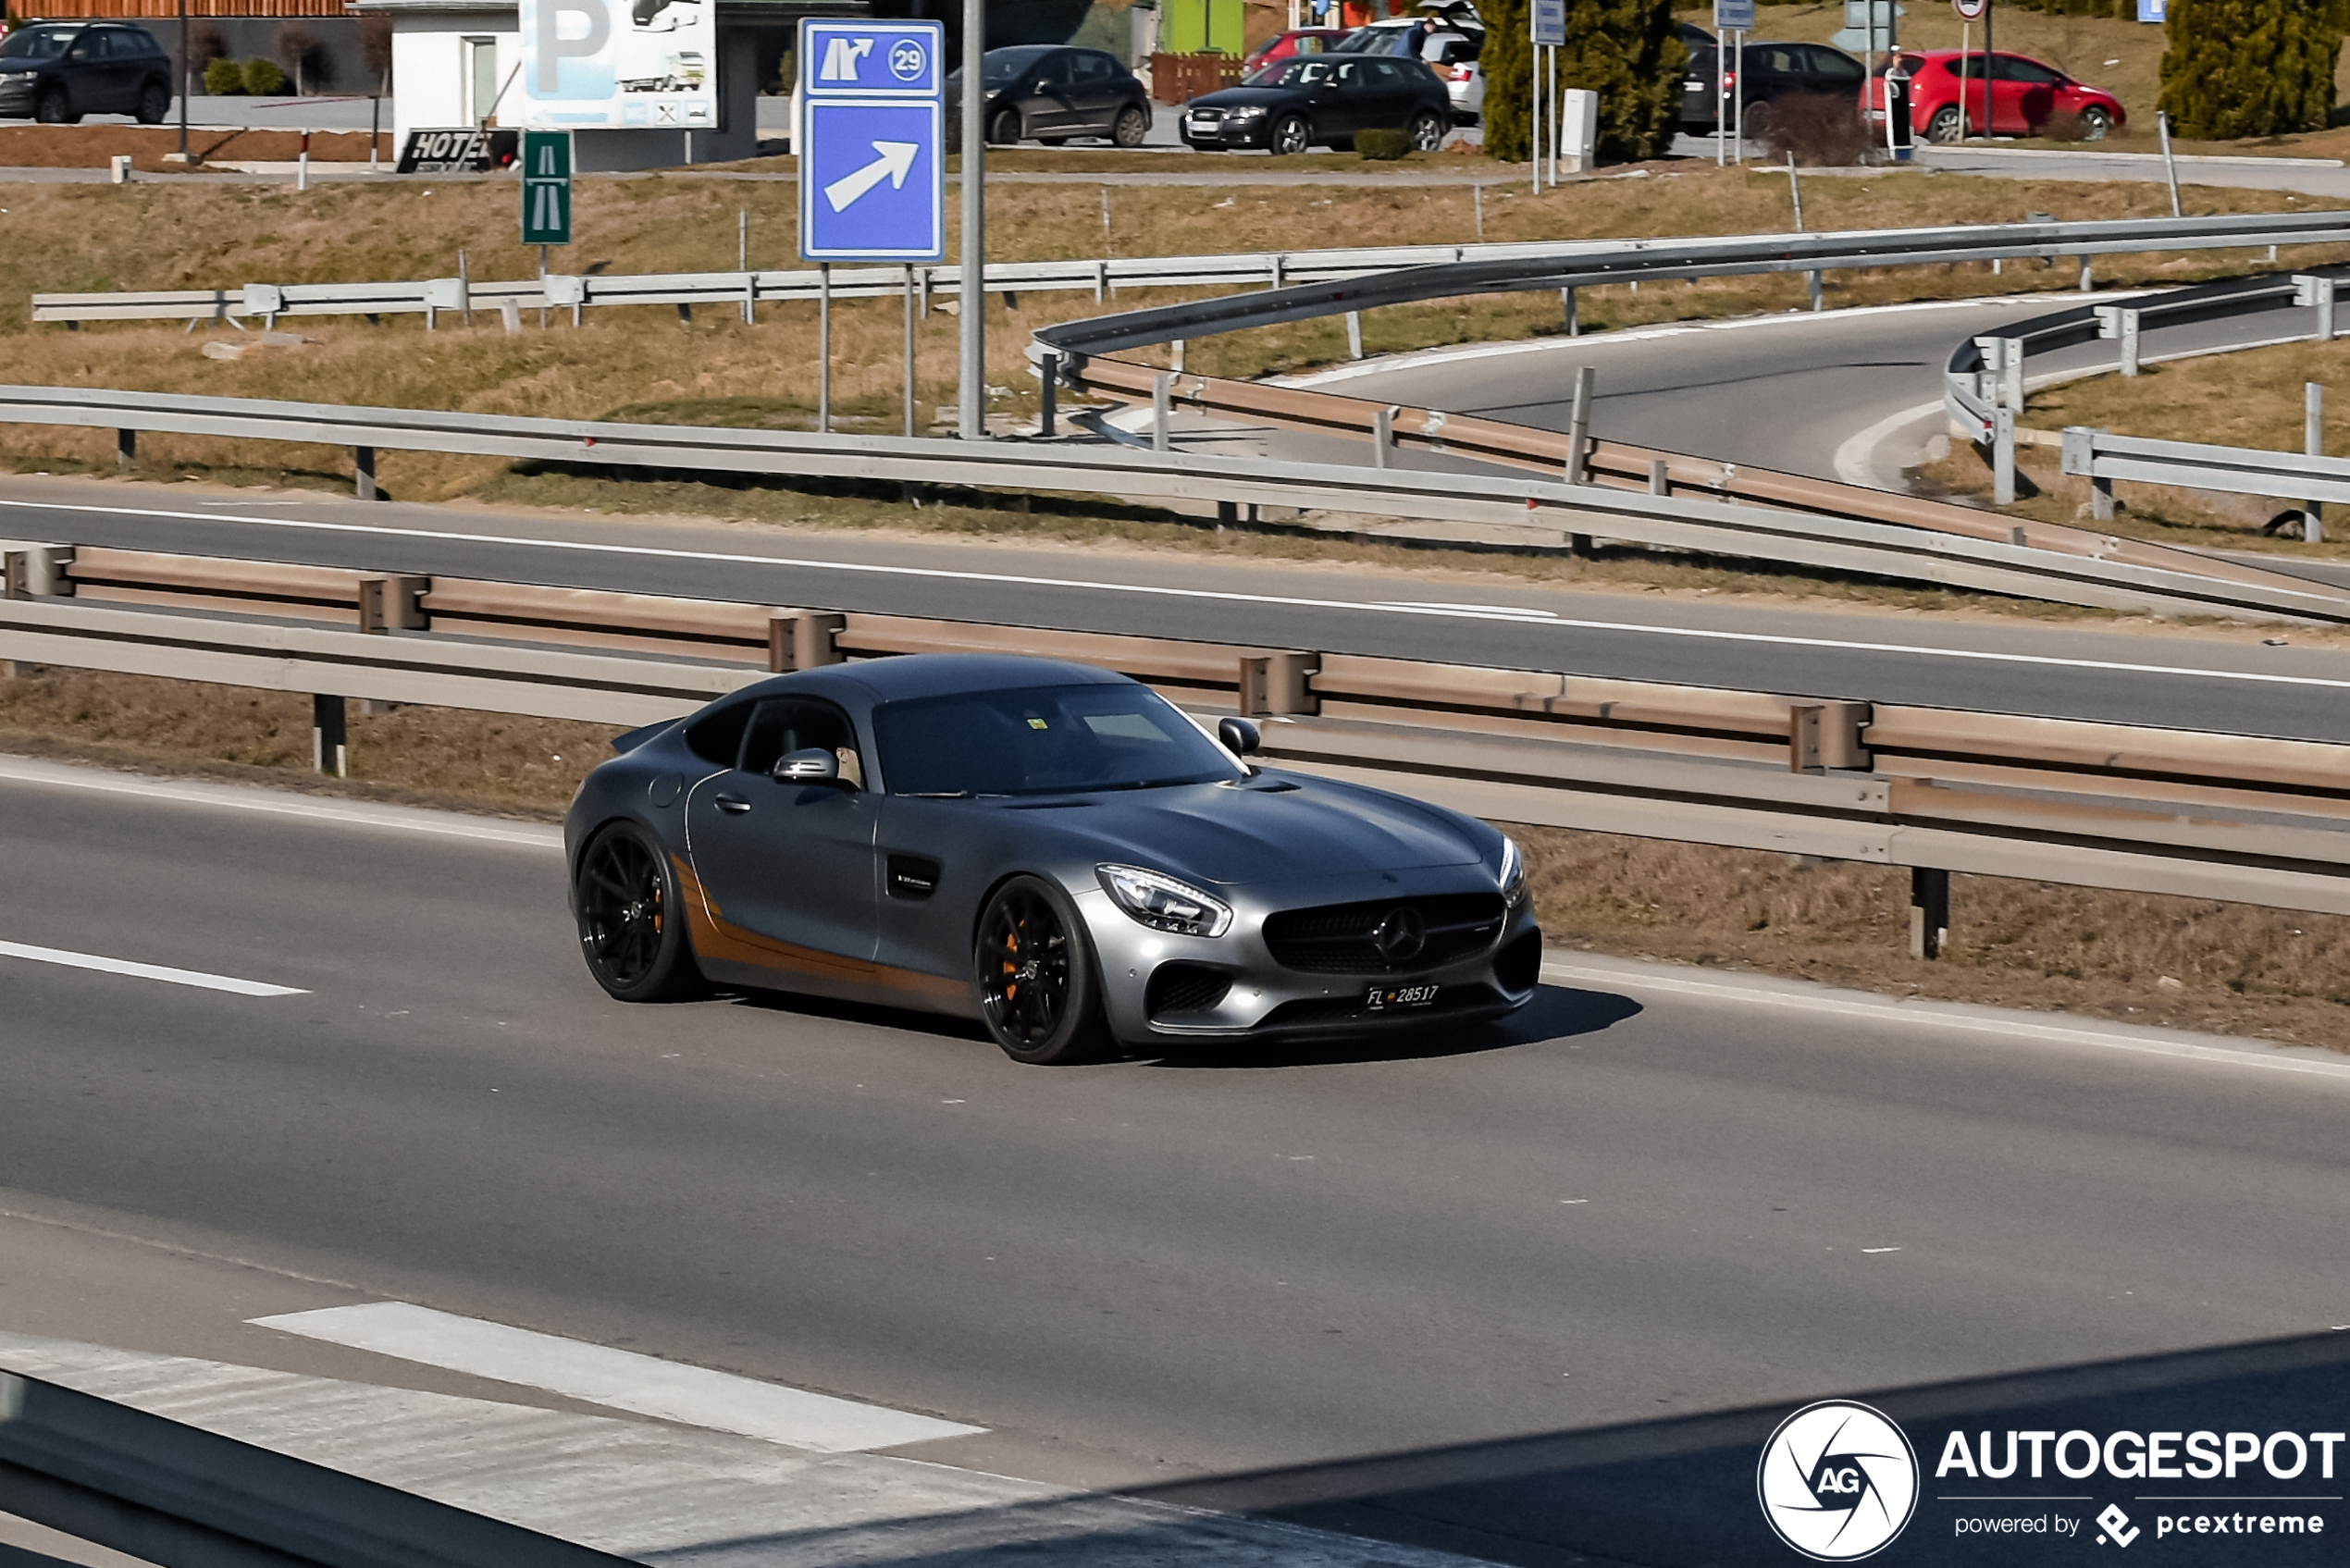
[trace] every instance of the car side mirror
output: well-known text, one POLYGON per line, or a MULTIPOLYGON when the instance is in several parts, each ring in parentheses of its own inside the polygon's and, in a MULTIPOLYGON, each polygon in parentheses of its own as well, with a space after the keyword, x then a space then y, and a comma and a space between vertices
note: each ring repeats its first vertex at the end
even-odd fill
POLYGON ((1249 720, 1236 717, 1228 717, 1219 721, 1217 728, 1218 738, 1226 748, 1238 757, 1256 754, 1261 748, 1261 734, 1257 725, 1249 720))
POLYGON ((791 752, 779 759, 772 772, 772 777, 779 783, 811 784, 836 782, 839 777, 839 764, 835 755, 831 748, 810 747, 791 752))

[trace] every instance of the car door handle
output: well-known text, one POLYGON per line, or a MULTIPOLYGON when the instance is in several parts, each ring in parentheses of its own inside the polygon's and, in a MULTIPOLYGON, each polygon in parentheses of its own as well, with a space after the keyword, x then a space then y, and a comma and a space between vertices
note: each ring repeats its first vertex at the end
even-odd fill
POLYGON ((746 813, 751 809, 751 802, 744 796, 727 793, 719 793, 711 797, 713 805, 721 811, 736 814, 746 813))

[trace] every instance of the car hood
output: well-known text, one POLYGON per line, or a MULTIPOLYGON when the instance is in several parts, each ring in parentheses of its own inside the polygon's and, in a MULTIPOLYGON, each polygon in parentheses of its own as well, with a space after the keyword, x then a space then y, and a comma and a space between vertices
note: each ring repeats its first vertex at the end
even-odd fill
POLYGON ((1389 794, 1318 780, 1266 775, 1249 786, 1194 785, 1079 796, 1058 809, 1023 801, 1018 809, 1051 810, 1059 828, 1083 836, 1101 858, 1226 886, 1431 867, 1476 864, 1484 859, 1484 846, 1472 833, 1472 824, 1446 811, 1389 794))
POLYGON ((1214 92, 1191 100, 1183 106, 1187 109, 1204 107, 1220 108, 1228 110, 1246 106, 1292 106, 1306 96, 1305 90, 1283 86, 1274 87, 1236 86, 1214 92))

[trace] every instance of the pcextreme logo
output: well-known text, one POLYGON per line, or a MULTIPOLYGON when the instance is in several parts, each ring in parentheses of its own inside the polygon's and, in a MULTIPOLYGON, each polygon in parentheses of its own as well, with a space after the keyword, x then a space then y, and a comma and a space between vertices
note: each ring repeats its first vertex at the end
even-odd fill
POLYGON ((1822 1401, 1797 1411, 1779 1426, 1763 1447, 1757 1475, 1758 1497, 1766 1520, 1787 1547, 1816 1562, 1844 1562, 1869 1557, 1897 1538, 1910 1521, 1918 1500, 1920 1470, 1914 1451, 1901 1428, 1874 1408, 1846 1401, 1822 1401))

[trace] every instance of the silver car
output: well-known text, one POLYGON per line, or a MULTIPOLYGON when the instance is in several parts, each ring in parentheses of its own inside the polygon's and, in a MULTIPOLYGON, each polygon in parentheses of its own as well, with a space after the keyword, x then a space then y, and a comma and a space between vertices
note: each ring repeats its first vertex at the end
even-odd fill
POLYGON ((765 680, 680 720, 630 733, 584 784, 565 822, 575 914, 588 970, 612 996, 633 1001, 687 994, 707 985, 780 989, 976 1018, 1017 1061, 1058 1064, 1133 1047, 1453 1026, 1502 1016, 1526 1004, 1538 983, 1541 947, 1517 846, 1481 821, 1375 789, 1251 765, 1255 726, 1227 718, 1215 736, 1145 685, 1089 666, 1014 657, 939 655, 835 665, 765 680))

